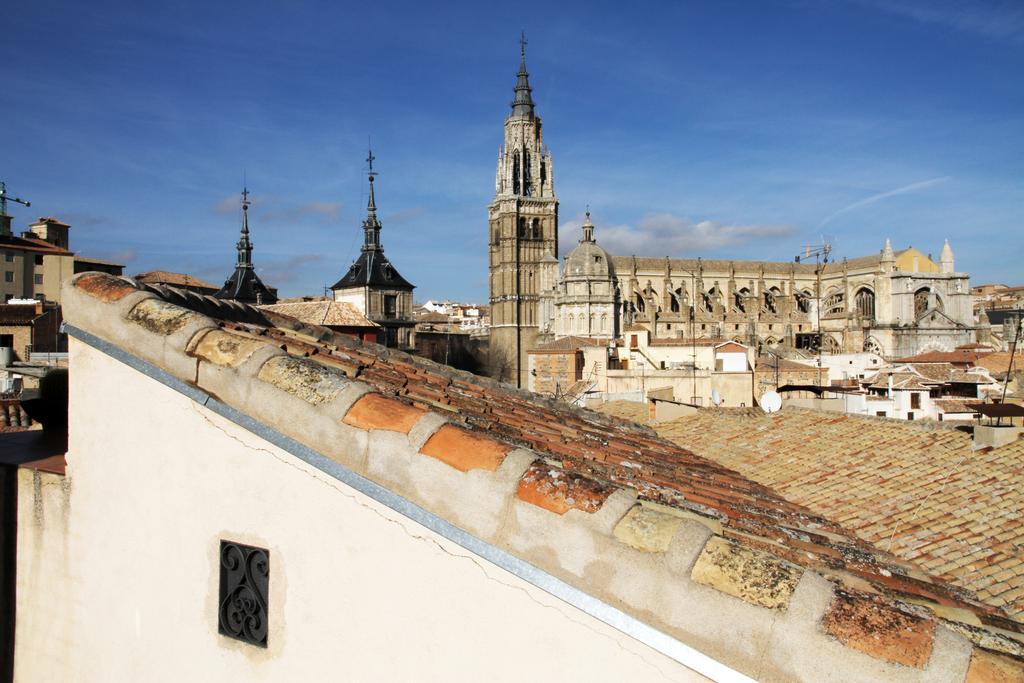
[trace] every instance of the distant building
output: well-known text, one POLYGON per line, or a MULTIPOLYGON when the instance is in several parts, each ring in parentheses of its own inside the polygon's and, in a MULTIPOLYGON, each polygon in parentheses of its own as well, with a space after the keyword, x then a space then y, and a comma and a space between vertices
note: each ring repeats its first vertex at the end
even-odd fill
POLYGON ((249 201, 247 188, 242 193, 242 205, 243 215, 240 239, 236 246, 237 250, 237 260, 234 272, 229 277, 222 288, 213 295, 218 299, 227 299, 249 304, 272 304, 278 301, 276 290, 265 285, 256 273, 252 258, 253 246, 249 234, 248 215, 249 201))
POLYGON ((611 255, 598 245, 588 210, 580 244, 560 264, 558 250, 559 204, 554 187, 552 157, 544 143, 523 54, 510 111, 504 123, 504 144, 499 148, 494 198, 488 207, 488 252, 492 317, 490 374, 501 379, 527 385, 525 353, 562 337, 615 338, 631 325, 645 326, 654 338, 689 337, 733 340, 758 350, 786 347, 830 354, 866 352, 889 358, 934 350, 951 351, 955 346, 976 341, 978 326, 972 313, 969 274, 956 271, 953 250, 946 240, 937 259, 912 247, 896 251, 888 239, 876 254, 830 261, 826 249, 821 264, 807 259, 786 262, 688 259, 611 255))
POLYGON ((311 298, 298 300, 282 301, 276 304, 260 306, 259 309, 289 316, 307 324, 321 326, 357 339, 368 342, 379 343, 381 327, 368 319, 351 303, 311 298))
POLYGON ((187 274, 158 270, 139 274, 135 276, 135 280, 143 284, 166 286, 171 286, 204 295, 214 295, 220 290, 218 286, 187 274))
POLYGON ((412 293, 415 287, 402 277, 385 255, 380 239, 381 225, 376 212, 374 185, 373 157, 372 152, 368 158, 370 165, 367 216, 363 221, 364 241, 360 254, 342 278, 331 287, 335 301, 351 303, 358 311, 383 329, 383 342, 386 346, 406 349, 414 346, 414 326, 412 293))
POLYGON ((28 361, 31 353, 66 351, 66 337, 60 334, 60 326, 62 319, 61 307, 53 302, 47 303, 36 300, 24 300, 12 299, 12 303, 0 304, 0 348, 11 348, 14 361, 28 361))
POLYGON ((11 229, 12 217, 7 215, 0 215, 0 294, 0 300, 27 299, 60 303, 62 281, 79 272, 100 271, 115 275, 122 275, 123 265, 77 255, 69 249, 69 225, 53 217, 42 217, 19 236, 13 235, 11 229))
POLYGON ((619 399, 643 401, 654 395, 666 399, 696 406, 704 405, 755 406, 755 356, 752 349, 730 340, 663 338, 653 338, 645 328, 629 328, 619 341, 576 336, 564 337, 530 350, 528 357, 529 389, 577 403, 594 400, 606 401, 619 399))

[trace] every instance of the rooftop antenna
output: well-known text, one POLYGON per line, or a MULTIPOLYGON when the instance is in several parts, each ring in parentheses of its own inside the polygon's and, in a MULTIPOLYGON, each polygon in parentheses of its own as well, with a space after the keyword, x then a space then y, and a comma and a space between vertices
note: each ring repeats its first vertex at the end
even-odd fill
POLYGON ((804 245, 802 254, 798 254, 794 259, 796 263, 800 263, 802 259, 809 259, 812 255, 815 259, 815 265, 816 287, 815 294, 817 326, 817 369, 818 373, 817 384, 821 387, 821 356, 823 343, 823 335, 821 327, 821 274, 828 262, 833 248, 832 243, 823 238, 821 243, 812 245, 804 245))
POLYGON ((17 197, 8 196, 6 184, 4 181, 0 181, 0 215, 7 216, 7 202, 9 201, 21 204, 29 208, 32 204, 28 201, 17 197))

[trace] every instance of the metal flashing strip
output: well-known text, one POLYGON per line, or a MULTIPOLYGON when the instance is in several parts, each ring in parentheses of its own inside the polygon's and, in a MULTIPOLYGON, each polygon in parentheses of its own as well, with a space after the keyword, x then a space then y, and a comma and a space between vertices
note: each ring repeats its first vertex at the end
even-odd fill
POLYGON ((219 415, 389 508, 597 619, 700 674, 712 680, 724 683, 750 683, 754 680, 657 629, 569 584, 541 569, 471 534, 399 495, 213 397, 201 389, 185 382, 148 362, 94 335, 72 325, 66 325, 66 332, 72 337, 199 403, 219 415))

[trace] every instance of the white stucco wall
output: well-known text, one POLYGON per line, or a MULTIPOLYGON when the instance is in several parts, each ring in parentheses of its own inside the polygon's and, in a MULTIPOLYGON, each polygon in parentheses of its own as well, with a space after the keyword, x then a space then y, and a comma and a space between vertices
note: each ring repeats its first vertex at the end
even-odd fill
MULTIPOLYGON (((19 609, 18 679, 26 681, 233 680, 589 680, 703 680, 687 668, 407 519, 143 375, 71 339, 71 435, 64 529, 56 525, 50 544, 60 537, 67 562, 50 579, 63 585, 60 609, 31 616, 19 609), (222 537, 270 549, 270 647, 261 650, 217 634, 218 550, 222 537), (59 642, 46 642, 46 628, 59 635, 59 642), (42 656, 53 646, 61 657, 42 656)), ((46 586, 36 586, 18 598, 33 606, 54 598, 46 586)))

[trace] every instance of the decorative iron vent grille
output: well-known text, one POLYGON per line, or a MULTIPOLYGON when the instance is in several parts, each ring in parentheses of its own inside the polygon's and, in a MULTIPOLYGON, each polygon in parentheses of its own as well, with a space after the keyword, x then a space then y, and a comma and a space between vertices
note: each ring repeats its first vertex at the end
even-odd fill
POLYGON ((223 540, 220 545, 220 570, 218 626, 220 634, 262 647, 267 647, 268 620, 269 552, 265 549, 223 540))

